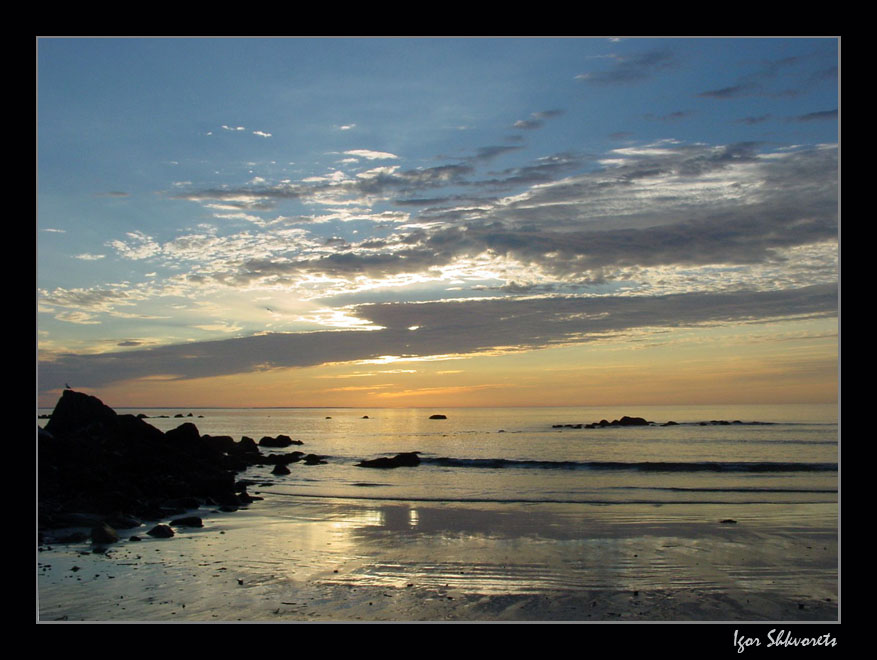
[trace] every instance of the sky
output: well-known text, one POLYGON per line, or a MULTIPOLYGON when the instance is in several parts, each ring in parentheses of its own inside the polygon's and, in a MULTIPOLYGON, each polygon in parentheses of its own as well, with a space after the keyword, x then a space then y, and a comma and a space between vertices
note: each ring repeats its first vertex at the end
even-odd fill
POLYGON ((499 406, 835 402, 839 385, 839 39, 835 38, 45 38, 37 39, 37 405, 52 407, 65 386, 91 393, 113 406, 499 406))

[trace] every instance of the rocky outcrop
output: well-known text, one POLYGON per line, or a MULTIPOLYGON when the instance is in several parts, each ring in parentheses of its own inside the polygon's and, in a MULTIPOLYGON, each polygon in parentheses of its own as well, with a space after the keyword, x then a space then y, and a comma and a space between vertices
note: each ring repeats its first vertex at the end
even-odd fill
POLYGON ((167 432, 161 431, 135 415, 120 415, 95 397, 71 390, 65 390, 45 427, 38 432, 38 517, 41 530, 70 526, 71 515, 86 513, 96 520, 87 526, 104 539, 103 523, 113 526, 109 521, 124 521, 139 526, 141 520, 156 521, 203 506, 239 506, 254 500, 235 479, 236 473, 254 465, 269 465, 299 461, 301 453, 285 456, 281 460, 263 456, 253 439, 245 437, 238 442, 227 436, 201 436, 196 426, 189 421, 167 432))
POLYGON ((552 428, 590 429, 612 427, 643 426, 653 425, 653 423, 641 417, 636 417, 624 416, 619 419, 614 420, 611 422, 605 419, 593 423, 587 424, 578 423, 576 424, 553 424, 552 428))
POLYGON ((447 419, 447 416, 443 414, 434 414, 429 417, 429 419, 434 420, 440 420, 447 419))

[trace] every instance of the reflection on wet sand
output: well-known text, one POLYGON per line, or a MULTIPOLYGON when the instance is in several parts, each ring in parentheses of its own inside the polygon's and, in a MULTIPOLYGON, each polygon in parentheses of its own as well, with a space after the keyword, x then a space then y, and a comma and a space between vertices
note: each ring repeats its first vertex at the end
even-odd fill
MULTIPOLYGON (((146 538, 138 544, 125 540, 105 554, 92 554, 87 546, 58 546, 41 553, 40 612, 46 619, 225 620, 397 620, 604 619, 622 616, 643 620, 682 620, 836 618, 837 584, 836 520, 826 504, 824 530, 799 525, 794 507, 674 507, 435 504, 293 498, 267 499, 254 509, 205 517, 205 528, 181 532, 172 540, 146 538), (732 515, 738 524, 720 523, 732 515)), ((809 505, 810 520, 820 514, 809 505)))

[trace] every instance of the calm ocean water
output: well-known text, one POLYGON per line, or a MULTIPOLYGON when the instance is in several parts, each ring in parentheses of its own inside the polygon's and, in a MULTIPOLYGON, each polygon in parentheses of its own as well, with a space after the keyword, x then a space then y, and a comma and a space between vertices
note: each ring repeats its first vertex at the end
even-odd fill
POLYGON ((355 408, 221 409, 117 409, 118 413, 147 414, 147 421, 163 431, 192 421, 202 434, 255 438, 285 434, 305 444, 276 452, 299 450, 324 456, 327 464, 311 466, 294 463, 288 476, 272 476, 269 467, 253 468, 239 476, 257 481, 259 490, 291 498, 314 497, 433 502, 475 502, 640 503, 778 504, 837 503, 838 497, 839 431, 836 404, 824 405, 702 406, 648 406, 621 408, 535 408, 373 409, 355 408), (372 469, 355 466, 360 460, 418 450, 423 463, 415 468, 372 469), (657 425, 598 429, 554 428, 558 425, 583 424, 620 418, 624 415, 643 417, 657 425), (700 424, 715 420, 740 421, 729 425, 700 424), (447 419, 428 419, 434 413, 446 414, 447 419), (672 420, 676 425, 660 426, 672 420))

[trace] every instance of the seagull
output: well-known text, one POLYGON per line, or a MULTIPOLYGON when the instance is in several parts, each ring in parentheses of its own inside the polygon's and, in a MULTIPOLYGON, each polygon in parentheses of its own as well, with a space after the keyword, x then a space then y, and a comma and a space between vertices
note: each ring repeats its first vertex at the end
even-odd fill
POLYGON ((70 385, 65 383, 65 389, 69 390, 72 389, 70 385))

